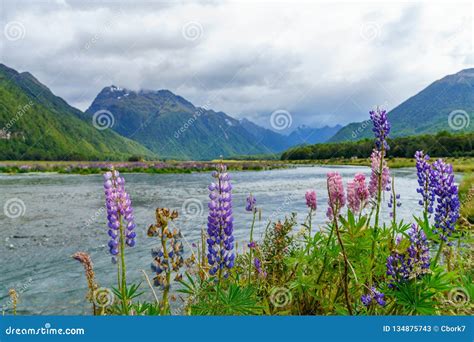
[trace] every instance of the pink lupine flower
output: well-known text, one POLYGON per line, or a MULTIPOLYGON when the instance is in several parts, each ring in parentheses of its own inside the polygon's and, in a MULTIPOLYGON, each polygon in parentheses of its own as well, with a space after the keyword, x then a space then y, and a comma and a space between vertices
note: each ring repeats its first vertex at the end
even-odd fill
POLYGON ((331 172, 327 174, 328 199, 328 203, 329 207, 327 212, 327 216, 331 219, 333 219, 333 217, 338 215, 341 208, 344 207, 346 201, 344 191, 343 183, 342 178, 339 173, 335 172, 331 172))
POLYGON ((376 197, 378 190, 378 182, 380 170, 380 163, 382 163, 382 173, 381 188, 383 192, 389 186, 390 180, 390 174, 389 169, 385 160, 381 155, 381 151, 373 150, 371 157, 371 167, 372 171, 371 175, 368 189, 371 197, 376 197))
POLYGON ((347 183, 347 196, 348 206, 354 214, 355 213, 360 212, 366 205, 369 198, 370 194, 365 182, 365 174, 357 173, 354 178, 354 180, 347 183))
POLYGON ((317 199, 316 192, 313 190, 308 190, 305 195, 306 203, 307 206, 313 210, 316 210, 317 206, 317 199))

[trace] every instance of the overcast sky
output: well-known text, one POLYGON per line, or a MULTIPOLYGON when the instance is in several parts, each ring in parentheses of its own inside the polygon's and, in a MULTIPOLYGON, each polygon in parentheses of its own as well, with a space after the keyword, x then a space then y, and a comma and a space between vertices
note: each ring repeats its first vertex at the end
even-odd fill
POLYGON ((447 2, 443 4, 405 2, 392 4, 279 1, 266 2, 248 1, 205 1, 201 2, 157 1, 132 1, 119 3, 110 1, 35 1, 1 0, 2 37, 1 62, 20 71, 29 71, 56 93, 78 108, 86 110, 101 88, 112 84, 131 89, 168 89, 186 98, 196 105, 223 111, 237 118, 246 117, 269 128, 271 112, 283 109, 291 114, 293 127, 302 124, 314 126, 341 124, 366 119, 368 110, 378 104, 391 109, 437 79, 474 65, 474 10, 471 2, 447 2))

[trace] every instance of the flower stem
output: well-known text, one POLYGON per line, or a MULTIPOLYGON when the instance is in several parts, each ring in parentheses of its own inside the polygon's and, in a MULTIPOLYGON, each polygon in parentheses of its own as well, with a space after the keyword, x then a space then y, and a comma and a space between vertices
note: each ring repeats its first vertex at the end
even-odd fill
POLYGON ((376 211, 375 218, 373 239, 371 247, 370 265, 369 278, 369 285, 373 284, 372 283, 372 279, 375 255, 375 244, 378 231, 379 219, 379 215, 381 203, 382 187, 383 164, 385 151, 384 145, 382 143, 380 154, 380 159, 379 157, 380 162, 378 174, 377 200, 376 205, 376 211))
POLYGON ((433 263, 434 268, 437 264, 441 254, 441 252, 444 246, 444 240, 441 240, 438 251, 437 252, 437 253, 433 262, 433 263))
POLYGON ((121 280, 120 289, 122 297, 122 305, 123 311, 127 316, 128 314, 128 302, 127 293, 126 276, 125 251, 125 246, 124 231, 123 226, 122 219, 120 216, 120 224, 119 228, 120 238, 120 246, 121 268, 121 280))
MULTIPOLYGON (((253 247, 250 247, 249 256, 249 264, 248 281, 249 286, 251 281, 252 265, 252 261, 253 247)), ((256 211, 254 208, 253 217, 250 233, 250 246, 252 246, 253 238, 253 233, 256 217, 256 211)))
POLYGON ((342 239, 339 231, 337 218, 334 214, 334 220, 333 220, 336 233, 341 249, 343 255, 344 263, 343 284, 344 282, 344 292, 346 304, 350 315, 353 315, 351 306, 349 298, 348 287, 349 280, 348 277, 348 271, 349 265, 347 257, 342 239))

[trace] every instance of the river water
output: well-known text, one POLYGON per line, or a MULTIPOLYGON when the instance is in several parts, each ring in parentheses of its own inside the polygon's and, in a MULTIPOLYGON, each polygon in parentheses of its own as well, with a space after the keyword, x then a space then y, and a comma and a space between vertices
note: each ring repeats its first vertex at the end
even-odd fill
MULTIPOLYGON (((101 286, 110 287, 116 283, 116 267, 111 264, 107 246, 108 241, 101 175, 68 175, 48 173, 33 173, 12 175, 0 174, 0 307, 9 307, 8 289, 14 287, 20 293, 19 314, 89 314, 90 306, 84 299, 87 288, 82 266, 70 256, 77 251, 85 251, 91 254, 95 268, 97 280, 101 286)), ((180 217, 177 223, 188 243, 199 242, 201 228, 205 226, 208 192, 207 187, 212 178, 208 173, 188 174, 125 174, 126 186, 131 196, 137 224, 137 245, 127 250, 128 280, 140 282, 144 280, 141 270, 146 270, 152 279, 149 267, 151 261, 150 250, 157 243, 156 239, 146 237, 146 229, 154 220, 154 208, 167 207, 180 210, 180 217)), ((298 213, 298 221, 302 223, 307 213, 304 196, 306 189, 316 189, 318 197, 318 208, 313 221, 313 227, 324 224, 327 198, 326 189, 326 173, 331 170, 339 171, 346 182, 357 172, 363 172, 369 177, 370 169, 363 167, 332 166, 328 167, 302 167, 279 170, 232 173, 236 240, 241 241, 248 239, 251 214, 245 211, 245 198, 250 192, 254 194, 262 211, 262 222, 256 225, 255 236, 261 236, 269 216, 276 220, 291 212, 298 213)), ((402 203, 397 215, 408 222, 414 214, 419 214, 416 174, 414 169, 397 169, 392 171, 402 203)), ((382 214, 384 220, 389 221, 389 213, 385 201, 382 214)), ((145 285, 146 297, 151 295, 145 285)))

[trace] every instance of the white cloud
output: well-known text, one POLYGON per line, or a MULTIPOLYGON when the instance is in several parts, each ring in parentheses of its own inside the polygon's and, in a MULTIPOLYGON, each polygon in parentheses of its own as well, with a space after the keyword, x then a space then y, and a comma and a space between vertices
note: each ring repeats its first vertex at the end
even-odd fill
POLYGON ((91 2, 69 1, 43 2, 3 0, 2 27, 13 20, 22 23, 25 29, 24 38, 19 40, 2 39, 2 62, 20 71, 30 71, 57 94, 82 109, 86 109, 101 88, 113 84, 129 88, 170 89, 199 106, 210 102, 210 108, 224 111, 236 117, 248 117, 266 126, 273 110, 282 109, 292 112, 294 125, 305 123, 314 126, 349 122, 365 118, 367 110, 377 104, 387 105, 390 109, 438 78, 474 65, 472 3, 343 3, 283 2, 139 2, 91 2), (191 22, 193 30, 187 36, 182 32, 191 22))

